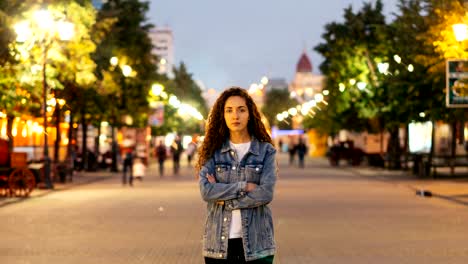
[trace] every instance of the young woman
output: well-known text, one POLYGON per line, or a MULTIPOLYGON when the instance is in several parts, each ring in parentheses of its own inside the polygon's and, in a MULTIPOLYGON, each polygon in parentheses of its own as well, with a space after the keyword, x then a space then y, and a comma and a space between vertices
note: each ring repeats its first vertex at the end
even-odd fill
POLYGON ((258 109, 246 90, 235 86, 224 91, 216 101, 209 116, 205 138, 199 150, 199 157, 197 165, 200 189, 202 197, 207 203, 208 214, 205 226, 203 249, 203 254, 206 263, 272 263, 276 248, 274 238, 272 215, 268 204, 272 201, 277 174, 276 151, 268 134, 262 122, 258 109))

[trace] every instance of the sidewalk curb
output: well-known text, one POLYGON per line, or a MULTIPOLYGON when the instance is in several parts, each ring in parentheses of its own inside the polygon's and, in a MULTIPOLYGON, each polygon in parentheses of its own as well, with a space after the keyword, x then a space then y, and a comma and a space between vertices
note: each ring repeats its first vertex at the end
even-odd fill
POLYGON ((445 194, 441 192, 437 191, 437 187, 441 188, 445 184, 449 184, 449 180, 439 179, 437 182, 433 179, 422 179, 412 175, 409 171, 396 170, 393 172, 400 174, 397 178, 392 178, 391 171, 383 169, 377 168, 372 168, 366 167, 361 169, 372 171, 372 174, 377 174, 384 171, 387 175, 378 176, 380 175, 373 176, 362 173, 359 168, 345 167, 344 169, 350 172, 359 177, 380 181, 381 182, 398 184, 404 186, 414 193, 415 196, 423 198, 435 198, 447 201, 447 202, 456 203, 460 205, 468 206, 468 200, 463 200, 463 195, 453 195, 445 194), (405 185, 404 179, 408 181, 405 185), (426 185, 432 185, 434 186, 423 186, 426 185))

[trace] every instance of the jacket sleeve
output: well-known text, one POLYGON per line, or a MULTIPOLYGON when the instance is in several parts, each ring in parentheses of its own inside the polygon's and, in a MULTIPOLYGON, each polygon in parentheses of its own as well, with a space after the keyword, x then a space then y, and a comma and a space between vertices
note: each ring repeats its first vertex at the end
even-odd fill
POLYGON ((214 160, 210 159, 201 169, 199 175, 199 184, 201 195, 204 201, 208 202, 213 201, 221 201, 233 199, 238 197, 240 193, 244 193, 246 186, 247 182, 243 181, 234 183, 210 183, 207 178, 207 174, 215 175, 214 164, 214 160))
POLYGON ((276 182, 277 174, 276 151, 277 150, 273 149, 267 153, 265 157, 263 171, 260 180, 260 182, 256 189, 252 191, 240 196, 240 197, 225 201, 225 205, 228 210, 240 209, 247 208, 252 208, 260 206, 267 204, 271 202, 273 198, 274 189, 276 182))

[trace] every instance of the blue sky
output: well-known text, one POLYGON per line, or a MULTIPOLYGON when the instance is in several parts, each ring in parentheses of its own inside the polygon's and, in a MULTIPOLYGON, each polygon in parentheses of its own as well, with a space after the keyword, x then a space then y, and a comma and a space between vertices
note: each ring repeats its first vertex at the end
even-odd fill
MULTIPOLYGON (((323 58, 312 49, 320 43, 325 24, 334 21, 342 21, 343 9, 352 4, 354 10, 359 10, 364 2, 371 2, 375 4, 375 0, 364 1, 360 0, 246 0, 235 1, 215 0, 201 0, 197 1, 185 0, 150 0, 150 10, 147 16, 150 22, 158 26, 168 25, 173 30, 175 45, 175 55, 176 63, 184 61, 195 79, 202 81, 206 87, 221 90, 229 86, 235 85, 247 88, 252 82, 259 82, 263 75, 276 78, 285 78, 289 83, 294 75, 296 64, 303 50, 306 50, 312 61, 314 73, 320 73, 318 67, 323 58)), ((384 0, 384 12, 387 16, 389 21, 393 20, 392 12, 397 12, 397 0, 384 0)))

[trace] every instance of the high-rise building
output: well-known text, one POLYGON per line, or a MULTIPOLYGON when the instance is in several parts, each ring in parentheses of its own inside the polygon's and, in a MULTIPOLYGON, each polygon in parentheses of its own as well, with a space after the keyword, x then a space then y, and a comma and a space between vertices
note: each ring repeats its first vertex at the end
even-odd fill
POLYGON ((174 64, 174 47, 172 30, 167 26, 165 27, 156 27, 150 31, 150 37, 152 41, 153 46, 152 53, 157 56, 159 60, 158 63, 158 73, 162 74, 166 74, 171 77, 172 75, 172 71, 174 64))

